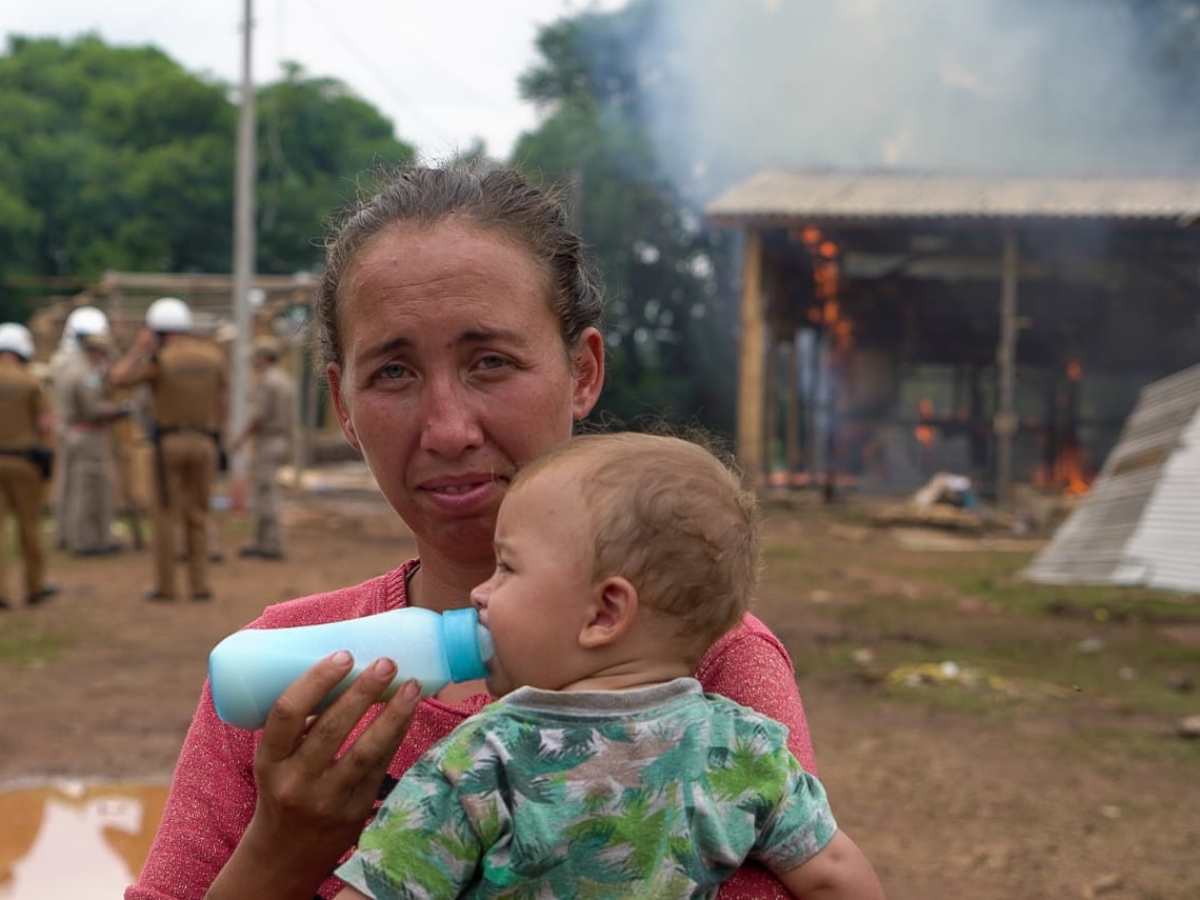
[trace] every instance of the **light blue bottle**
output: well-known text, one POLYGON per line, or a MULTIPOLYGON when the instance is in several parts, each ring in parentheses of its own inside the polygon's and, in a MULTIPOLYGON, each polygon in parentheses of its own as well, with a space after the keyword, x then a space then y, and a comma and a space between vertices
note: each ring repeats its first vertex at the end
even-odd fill
POLYGON ((387 699, 406 681, 415 677, 422 686, 423 696, 430 696, 449 683, 485 677, 493 649, 490 634, 479 622, 474 608, 453 609, 442 614, 422 608, 408 607, 364 617, 322 624, 274 629, 245 629, 228 636, 215 647, 209 657, 209 679, 217 715, 226 723, 246 729, 262 728, 279 694, 317 661, 343 648, 354 656, 354 669, 318 704, 317 711, 327 708, 374 660, 387 656, 396 663, 398 672, 379 700, 387 699))

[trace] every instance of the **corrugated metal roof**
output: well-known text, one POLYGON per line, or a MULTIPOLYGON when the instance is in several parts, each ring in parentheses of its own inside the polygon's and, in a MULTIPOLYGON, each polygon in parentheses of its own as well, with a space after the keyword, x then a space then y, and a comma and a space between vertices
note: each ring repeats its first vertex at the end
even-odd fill
POLYGON ((1146 386, 1092 489, 1024 573, 1026 579, 1043 583, 1133 584, 1175 590, 1200 591, 1200 364, 1146 386))
POLYGON ((1174 220, 1187 225, 1200 217, 1200 177, 1036 177, 908 173, 883 171, 849 172, 780 169, 763 171, 726 190, 707 205, 704 213, 713 220, 732 222, 767 217, 799 218, 804 220, 897 218, 1064 219, 1174 220))

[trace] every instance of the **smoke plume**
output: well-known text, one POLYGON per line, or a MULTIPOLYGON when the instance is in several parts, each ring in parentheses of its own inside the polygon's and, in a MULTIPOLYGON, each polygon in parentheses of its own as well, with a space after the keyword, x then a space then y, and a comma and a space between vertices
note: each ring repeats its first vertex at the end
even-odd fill
POLYGON ((1198 27, 1193 3, 1156 7, 1152 23, 1147 8, 1118 0, 658 0, 633 52, 647 100, 646 116, 665 170, 694 190, 716 190, 758 169, 773 165, 894 168, 1041 174, 1178 172, 1193 166, 1198 143, 1195 122, 1182 122, 1176 75, 1157 64, 1162 34, 1192 32, 1198 27))

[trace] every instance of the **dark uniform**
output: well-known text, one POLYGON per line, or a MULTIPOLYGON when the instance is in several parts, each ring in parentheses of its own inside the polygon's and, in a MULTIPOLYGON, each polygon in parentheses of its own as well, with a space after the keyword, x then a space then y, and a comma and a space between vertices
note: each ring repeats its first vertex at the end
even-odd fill
MULTIPOLYGON (((47 406, 39 380, 15 356, 0 353, 0 523, 5 522, 10 511, 16 517, 19 542, 24 568, 25 597, 31 603, 37 603, 49 595, 44 580, 44 559, 39 530, 39 521, 44 495, 43 473, 29 455, 34 448, 45 447, 47 438, 42 429, 47 406)), ((7 587, 6 554, 0 546, 0 600, 6 608, 9 604, 5 592, 7 587)))
POLYGON ((223 403, 228 387, 224 356, 213 344, 180 334, 123 379, 128 384, 146 383, 150 386, 154 420, 156 505, 154 539, 156 562, 153 598, 167 600, 176 597, 175 561, 177 533, 182 522, 189 585, 194 599, 206 599, 211 596, 208 568, 207 534, 212 486, 218 462, 223 403))

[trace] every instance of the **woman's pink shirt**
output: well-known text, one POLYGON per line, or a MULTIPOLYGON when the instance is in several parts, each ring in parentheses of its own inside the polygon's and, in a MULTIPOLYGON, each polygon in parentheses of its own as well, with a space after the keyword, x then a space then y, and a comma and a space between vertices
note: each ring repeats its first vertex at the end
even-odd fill
MULTIPOLYGON (((217 717, 206 681, 197 710, 183 744, 165 810, 148 857, 137 883, 126 890, 124 900, 201 900, 241 838, 254 811, 257 794, 252 762, 261 733, 229 727, 217 717)), ((779 639, 757 618, 747 614, 742 624, 722 637, 700 663, 695 674, 706 692, 721 694, 781 722, 789 729, 789 747, 807 771, 817 774, 815 756, 790 657, 779 639)), ((406 606, 406 577, 417 561, 411 560, 398 569, 361 584, 272 606, 247 627, 273 628, 341 621, 406 606)), ((433 699, 420 702, 407 735, 388 771, 397 780, 424 751, 493 699, 481 694, 452 707, 433 699)), ((748 863, 720 887, 720 900, 785 898, 791 895, 763 868, 748 863)), ((332 876, 322 884, 317 897, 332 898, 343 884, 332 876)), ((358 725, 351 739, 373 718, 378 706, 358 725)))

